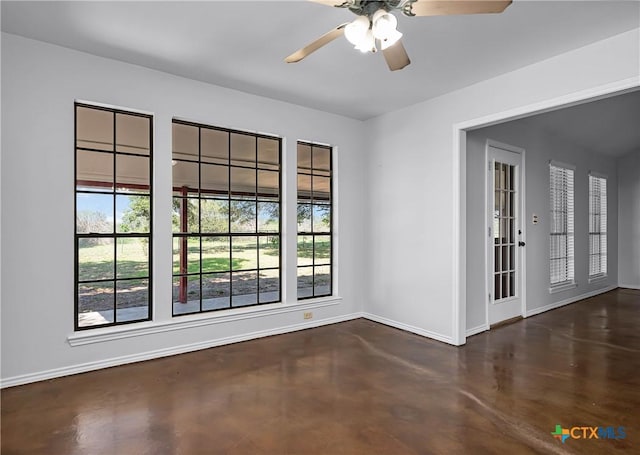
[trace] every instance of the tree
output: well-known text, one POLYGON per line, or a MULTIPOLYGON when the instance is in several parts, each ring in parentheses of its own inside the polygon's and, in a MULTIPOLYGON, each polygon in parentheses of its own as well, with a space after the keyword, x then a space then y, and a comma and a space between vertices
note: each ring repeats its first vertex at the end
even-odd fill
MULTIPOLYGON (((96 233, 111 232, 112 227, 104 212, 84 210, 77 213, 76 221, 77 227, 77 232, 82 233, 96 233)), ((87 246, 97 245, 106 243, 109 239, 93 238, 86 238, 83 243, 87 246)))
POLYGON ((149 198, 147 197, 129 196, 129 207, 123 214, 120 229, 123 232, 134 232, 147 233, 150 229, 150 211, 149 198))
MULTIPOLYGON (((123 213, 122 220, 120 224, 120 230, 123 232, 138 233, 146 233, 150 232, 150 197, 129 196, 129 208, 123 213)), ((140 241, 145 255, 148 255, 148 239, 143 237, 140 241)))

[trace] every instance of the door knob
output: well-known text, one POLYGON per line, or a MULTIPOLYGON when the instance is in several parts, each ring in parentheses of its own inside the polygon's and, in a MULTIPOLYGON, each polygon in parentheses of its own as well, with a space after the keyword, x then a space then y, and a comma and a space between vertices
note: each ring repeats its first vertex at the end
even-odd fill
POLYGON ((518 246, 522 247, 525 246, 525 242, 521 241, 519 241, 518 244, 518 246))

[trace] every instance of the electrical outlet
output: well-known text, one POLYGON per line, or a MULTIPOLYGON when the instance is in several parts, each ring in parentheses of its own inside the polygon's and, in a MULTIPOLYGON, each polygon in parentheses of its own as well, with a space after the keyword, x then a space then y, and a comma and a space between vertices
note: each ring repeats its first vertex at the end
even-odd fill
POLYGON ((305 320, 306 319, 312 319, 313 317, 313 313, 311 312, 305 312, 303 316, 305 320))

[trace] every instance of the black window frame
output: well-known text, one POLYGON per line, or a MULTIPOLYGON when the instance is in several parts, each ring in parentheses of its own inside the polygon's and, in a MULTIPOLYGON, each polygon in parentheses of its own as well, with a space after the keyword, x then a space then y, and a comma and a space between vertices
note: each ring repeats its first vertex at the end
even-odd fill
MULTIPOLYGON (((154 129, 154 120, 153 115, 117 108, 113 108, 81 102, 74 102, 74 241, 74 331, 80 331, 138 323, 153 320, 153 205, 154 183, 153 175, 154 129), (148 156, 149 166, 149 187, 148 191, 149 205, 149 223, 148 232, 144 233, 140 232, 133 233, 119 232, 116 225, 117 197, 136 195, 118 190, 117 173, 117 156, 133 156, 138 157, 147 155, 118 151, 117 136, 117 114, 144 118, 149 120, 149 152, 148 156), (114 246, 113 273, 113 279, 87 280, 80 280, 79 250, 80 239, 97 238, 113 239, 114 246), (113 282, 113 322, 108 323, 80 326, 79 321, 80 312, 79 289, 82 284, 106 282, 113 282), (107 194, 113 196, 113 231, 109 233, 78 233, 77 217, 78 213, 78 194, 107 194), (78 146, 78 108, 87 108, 111 113, 113 117, 113 127, 112 150, 108 150, 78 146), (113 155, 113 164, 112 189, 99 191, 78 190, 78 151, 97 152, 113 155), (117 271, 117 255, 118 239, 141 238, 147 240, 148 250, 147 277, 139 277, 119 278, 117 271), (148 284, 147 293, 147 317, 142 319, 118 321, 117 295, 118 283, 125 281, 138 281, 146 280, 148 284)), ((140 196, 148 196, 145 192, 140 196)))
MULTIPOLYGON (((311 214, 310 231, 300 231, 298 226, 296 236, 296 249, 298 249, 300 236, 310 236, 313 238, 312 247, 312 265, 300 265, 296 262, 296 299, 299 301, 325 297, 330 297, 334 295, 334 273, 335 257, 334 232, 334 147, 324 144, 315 143, 306 141, 297 141, 296 152, 299 146, 303 146, 310 147, 311 151, 310 154, 311 160, 309 169, 302 172, 298 162, 296 168, 296 181, 300 175, 307 175, 311 177, 311 194, 309 200, 311 207, 311 214), (329 151, 329 169, 328 173, 329 183, 329 212, 330 222, 328 231, 315 232, 313 216, 314 211, 313 180, 313 176, 327 177, 327 175, 320 173, 314 173, 313 158, 315 148, 320 148, 329 151), (329 259, 329 263, 316 265, 315 242, 316 236, 329 236, 330 240, 329 259), (316 276, 315 267, 329 267, 329 289, 328 293, 316 294, 315 278, 316 276), (306 268, 312 268, 312 275, 311 296, 299 296, 299 278, 298 274, 299 270, 306 268)), ((296 214, 298 213, 298 208, 301 199, 299 189, 296 183, 296 214)))
POLYGON ((200 243, 199 254, 199 271, 189 273, 187 263, 187 273, 175 273, 172 259, 172 318, 240 308, 246 308, 271 304, 282 303, 283 270, 282 265, 282 148, 283 142, 281 137, 233 129, 173 118, 172 123, 172 132, 174 124, 198 128, 198 160, 176 157, 172 149, 172 162, 196 163, 198 167, 198 182, 197 195, 177 196, 172 175, 172 200, 176 198, 198 200, 198 232, 176 232, 172 230, 172 245, 178 239, 198 238, 200 243), (256 225, 255 232, 246 232, 232 231, 231 215, 227 216, 228 227, 227 232, 202 233, 202 201, 210 199, 202 196, 202 167, 212 165, 212 161, 202 161, 202 129, 218 131, 227 134, 227 164, 213 163, 218 166, 227 166, 227 198, 215 198, 219 200, 226 200, 230 211, 232 201, 252 202, 256 204, 256 225), (273 203, 275 198, 261 197, 258 190, 259 180, 259 171, 277 171, 274 169, 260 165, 258 154, 258 142, 260 138, 277 141, 278 145, 278 161, 277 165, 278 181, 278 232, 260 231, 258 221, 258 204, 262 202, 273 203), (224 271, 202 272, 202 238, 229 238, 229 269, 224 271), (229 274, 229 307, 203 309, 203 277, 217 274, 229 274), (186 278, 188 287, 188 277, 199 276, 199 310, 180 313, 175 312, 176 301, 173 290, 176 279, 186 278), (256 269, 233 270, 233 237, 256 237, 256 269), (233 305, 233 273, 250 273, 256 273, 256 303, 233 305), (234 134, 255 138, 256 148, 256 156, 254 166, 244 166, 232 164, 231 149, 231 139, 234 134), (255 198, 248 198, 247 195, 233 197, 231 172, 233 168, 256 170, 255 198), (260 272, 278 270, 278 299, 260 302, 260 272), (260 248, 261 238, 278 237, 278 267, 260 267, 260 248))

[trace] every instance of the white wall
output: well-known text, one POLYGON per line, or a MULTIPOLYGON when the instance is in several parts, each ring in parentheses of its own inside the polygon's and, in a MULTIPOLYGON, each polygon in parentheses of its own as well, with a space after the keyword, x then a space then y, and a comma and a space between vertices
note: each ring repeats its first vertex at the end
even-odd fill
MULTIPOLYGON (((9 385, 149 357, 344 319, 360 314, 362 307, 363 212, 362 122, 190 80, 10 35, 2 34, 2 284, 2 384, 9 385), (85 100, 152 112, 155 120, 154 201, 154 324, 171 322, 171 119, 175 116, 226 127, 272 133, 285 138, 285 212, 295 213, 295 145, 297 138, 337 145, 337 196, 338 290, 342 299, 338 304, 314 308, 314 319, 304 326, 302 307, 288 307, 295 302, 295 266, 287 267, 285 312, 192 327, 72 347, 66 338, 74 332, 74 183, 73 100, 85 100)), ((285 227, 285 263, 295 265, 296 217, 289 216, 285 227)), ((181 321, 221 318, 221 313, 177 318, 181 321)), ((143 322, 139 327, 154 326, 143 322)))
POLYGON ((465 311, 457 318, 455 307, 458 289, 456 256, 458 245, 454 241, 458 227, 456 193, 459 187, 456 179, 460 171, 454 149, 453 126, 460 123, 573 94, 632 78, 640 85, 640 35, 636 29, 457 91, 368 121, 367 174, 368 209, 366 214, 368 262, 366 311, 385 322, 447 342, 464 343, 465 311))
POLYGON ((619 201, 619 286, 640 289, 640 149, 627 154, 618 160, 619 201))
POLYGON ((549 134, 535 125, 530 119, 523 119, 473 131, 467 134, 467 208, 466 212, 467 258, 466 270, 467 274, 467 330, 486 324, 485 309, 485 264, 484 250, 486 241, 485 200, 485 178, 486 174, 485 149, 487 138, 525 149, 525 212, 523 222, 526 246, 526 315, 552 308, 556 304, 617 285, 618 241, 617 229, 618 197, 617 167, 615 158, 589 152, 557 136, 549 134), (575 230, 574 240, 576 288, 552 294, 549 293, 549 212, 550 208, 549 189, 549 160, 576 165, 574 176, 575 230), (608 230, 608 274, 604 280, 588 283, 588 200, 589 196, 588 174, 591 170, 607 176, 608 230), (531 220, 534 213, 538 215, 538 224, 534 225, 531 220))
MULTIPOLYGON (((170 281, 171 275, 170 122, 173 115, 227 127, 274 133, 286 137, 286 160, 294 156, 296 139, 316 140, 338 145, 339 291, 343 298, 340 304, 314 309, 315 320, 327 322, 356 315, 363 309, 372 318, 451 343, 465 342, 456 335, 466 316, 456 317, 457 272, 455 235, 457 228, 458 157, 454 153, 453 124, 633 78, 639 79, 639 30, 634 30, 446 95, 362 123, 348 119, 72 51, 10 35, 2 35, 2 286, 2 384, 25 382, 107 364, 170 353, 178 347, 198 347, 301 326, 302 310, 182 329, 73 347, 69 346, 67 336, 73 332, 73 104, 74 98, 151 111, 155 116, 155 221, 154 288, 156 320, 170 321, 170 281)), ((286 187, 285 211, 294 209, 294 173, 286 171, 286 187)), ((295 262, 294 239, 288 237, 285 262, 295 262)), ((295 217, 290 217, 284 232, 295 232, 295 217)), ((296 282, 289 279, 285 291, 291 297, 296 282)))

